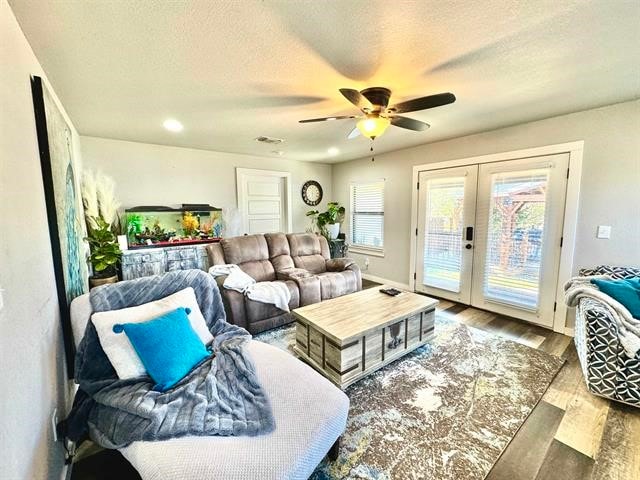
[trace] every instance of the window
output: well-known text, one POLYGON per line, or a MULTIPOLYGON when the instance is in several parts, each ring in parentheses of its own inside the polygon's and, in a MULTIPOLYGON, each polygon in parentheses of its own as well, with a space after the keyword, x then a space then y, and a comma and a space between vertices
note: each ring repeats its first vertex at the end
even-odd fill
POLYGON ((350 240, 354 250, 360 248, 382 252, 384 241, 384 180, 368 183, 357 183, 351 185, 350 198, 351 223, 350 227, 350 240))

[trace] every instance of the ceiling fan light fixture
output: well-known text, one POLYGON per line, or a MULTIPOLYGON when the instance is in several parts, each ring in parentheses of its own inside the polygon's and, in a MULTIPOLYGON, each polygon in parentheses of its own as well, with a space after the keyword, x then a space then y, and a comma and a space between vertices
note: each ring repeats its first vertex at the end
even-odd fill
POLYGON ((360 120, 356 125, 359 131, 365 136, 372 139, 376 138, 383 134, 390 124, 390 120, 385 117, 374 115, 376 116, 368 116, 360 120))

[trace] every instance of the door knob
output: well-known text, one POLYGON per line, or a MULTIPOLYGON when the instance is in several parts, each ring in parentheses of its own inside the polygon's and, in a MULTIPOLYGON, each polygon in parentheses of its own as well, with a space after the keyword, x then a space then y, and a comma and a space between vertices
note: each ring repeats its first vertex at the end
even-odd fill
POLYGON ((472 249, 472 245, 470 244, 466 244, 465 247, 467 249, 472 249))

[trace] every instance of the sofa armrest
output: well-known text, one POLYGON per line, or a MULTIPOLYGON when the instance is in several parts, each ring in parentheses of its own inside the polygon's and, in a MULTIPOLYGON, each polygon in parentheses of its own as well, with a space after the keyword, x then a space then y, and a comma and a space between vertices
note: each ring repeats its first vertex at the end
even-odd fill
POLYGON ((321 293, 321 286, 319 277, 315 275, 311 275, 307 271, 307 275, 290 277, 298 286, 300 299, 300 306, 304 306, 320 302, 322 300, 321 293))
POLYGON ((244 295, 238 291, 226 289, 223 285, 228 275, 221 275, 214 278, 221 294, 225 311, 227 318, 227 322, 241 327, 247 329, 247 324, 244 295))
POLYGON ((326 260, 326 268, 328 272, 346 272, 350 271, 354 273, 356 282, 355 287, 355 291, 359 291, 362 290, 362 277, 360 268, 357 263, 353 259, 349 258, 337 258, 333 259, 326 260))
POLYGON ((335 259, 330 259, 326 261, 326 267, 327 271, 332 272, 340 272, 348 269, 353 265, 357 266, 355 260, 348 258, 333 258, 335 259))

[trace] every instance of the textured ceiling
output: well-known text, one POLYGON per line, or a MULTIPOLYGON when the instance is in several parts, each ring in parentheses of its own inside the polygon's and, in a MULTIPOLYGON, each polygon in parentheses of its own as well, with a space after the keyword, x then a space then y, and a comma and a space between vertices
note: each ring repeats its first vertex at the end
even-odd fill
POLYGON ((357 113, 337 91, 341 87, 385 86, 393 90, 392 103, 418 96, 450 91, 459 98, 455 104, 407 115, 432 124, 426 132, 411 132, 392 127, 374 143, 378 153, 640 97, 640 3, 636 0, 564 1, 530 0, 439 1, 303 0, 214 0, 183 2, 136 0, 73 0, 61 1, 9 0, 22 28, 80 134, 135 141, 268 156, 278 148, 287 159, 334 162, 368 155, 369 141, 362 137, 346 140, 354 120, 309 124, 296 123, 303 118, 357 113), (180 120, 186 128, 179 134, 167 132, 161 125, 168 116, 180 120), (274 147, 253 141, 259 134, 286 139, 284 144, 274 147), (329 158, 327 148, 337 146, 341 154, 329 158))

